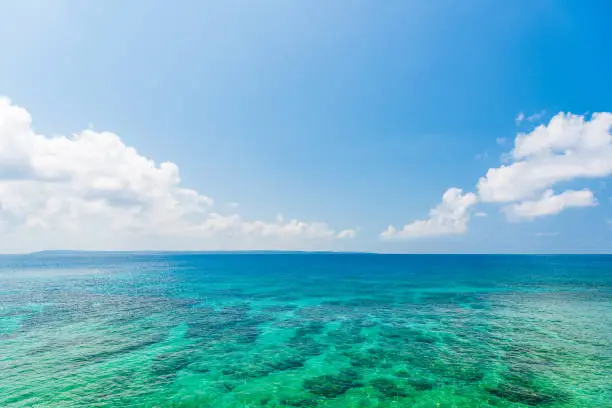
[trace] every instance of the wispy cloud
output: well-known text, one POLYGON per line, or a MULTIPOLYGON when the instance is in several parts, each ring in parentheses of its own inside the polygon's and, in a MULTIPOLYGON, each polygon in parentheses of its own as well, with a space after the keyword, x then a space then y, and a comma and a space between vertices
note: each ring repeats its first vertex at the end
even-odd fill
POLYGON ((489 156, 488 152, 486 151, 477 154, 473 157, 477 160, 487 160, 489 156))
POLYGON ((519 112, 515 118, 515 121, 517 125, 521 123, 525 118, 525 114, 523 112, 519 112))
POLYGON ((518 125, 525 121, 530 122, 536 122, 543 118, 547 111, 543 110, 541 111, 527 116, 522 112, 521 112, 516 116, 515 121, 517 125, 518 125))

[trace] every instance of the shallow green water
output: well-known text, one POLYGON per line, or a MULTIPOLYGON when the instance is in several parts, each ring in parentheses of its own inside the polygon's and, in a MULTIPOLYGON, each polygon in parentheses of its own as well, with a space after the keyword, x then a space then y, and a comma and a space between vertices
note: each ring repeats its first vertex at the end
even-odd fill
POLYGON ((387 256, 365 255, 158 255, 98 254, 0 257, 0 406, 5 407, 563 407, 612 407, 612 256, 387 256))

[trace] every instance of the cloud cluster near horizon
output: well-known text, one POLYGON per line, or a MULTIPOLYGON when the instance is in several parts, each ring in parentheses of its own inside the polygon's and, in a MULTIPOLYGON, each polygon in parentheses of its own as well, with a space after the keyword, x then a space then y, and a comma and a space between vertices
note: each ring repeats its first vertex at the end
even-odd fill
POLYGON ((328 246, 334 240, 354 238, 356 231, 352 229, 337 231, 324 222, 306 222, 294 219, 287 221, 280 215, 275 221, 245 220, 235 212, 237 204, 228 205, 229 213, 214 212, 214 199, 182 185, 178 166, 171 162, 156 163, 125 143, 115 133, 86 130, 71 136, 45 136, 34 133, 30 113, 5 98, 0 98, 0 233, 5 241, 1 243, 3 247, 38 249, 48 248, 105 249, 172 249, 171 242, 183 249, 308 249, 328 246))
POLYGON ((430 210, 429 218, 425 220, 418 220, 406 225, 399 230, 390 225, 381 235, 382 239, 404 238, 409 238, 427 236, 452 235, 464 233, 467 229, 467 225, 469 218, 469 211, 477 202, 477 196, 473 193, 468 193, 464 194, 461 189, 455 188, 450 188, 444 193, 441 204, 430 210))
MULTIPOLYGON (((182 185, 177 164, 170 162, 157 163, 141 155, 114 133, 85 130, 70 136, 45 136, 34 133, 29 112, 0 97, 0 232, 2 249, 46 249, 65 248, 88 249, 329 249, 336 242, 354 238, 358 232, 354 229, 336 230, 324 222, 309 222, 277 216, 273 221, 247 220, 237 213, 238 203, 231 203, 218 207, 212 198, 182 185)), ((529 133, 519 133, 501 166, 489 169, 477 182, 475 192, 465 192, 455 186, 443 193, 442 202, 429 211, 429 218, 411 222, 400 228, 390 226, 379 235, 385 240, 464 234, 472 217, 486 217, 487 213, 473 210, 480 203, 497 203, 509 221, 520 221, 558 214, 569 208, 597 206, 598 200, 590 189, 562 189, 562 184, 578 180, 603 178, 612 174, 612 113, 601 113, 585 116, 559 113, 546 124, 539 125, 529 133)))
MULTIPOLYGON (((471 210, 478 202, 502 204, 502 211, 510 221, 531 220, 539 217, 557 214, 568 208, 594 206, 598 204, 593 192, 586 188, 579 190, 568 189, 556 194, 555 188, 559 189, 560 184, 577 180, 603 178, 612 174, 612 113, 594 113, 589 119, 585 116, 562 113, 555 115, 548 124, 541 124, 529 133, 519 133, 515 140, 513 150, 506 155, 507 163, 495 168, 490 168, 478 181, 476 187, 477 193, 463 193, 460 189, 450 188, 443 195, 442 204, 431 210, 429 219, 411 222, 400 229, 391 226, 380 235, 384 239, 393 239, 460 234, 466 232, 471 210)), ((520 114, 517 120, 533 120, 520 114)))

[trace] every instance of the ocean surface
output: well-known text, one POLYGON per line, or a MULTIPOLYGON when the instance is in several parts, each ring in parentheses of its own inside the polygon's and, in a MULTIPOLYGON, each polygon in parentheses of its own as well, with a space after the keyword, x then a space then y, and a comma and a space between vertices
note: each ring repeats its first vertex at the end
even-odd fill
POLYGON ((534 256, 454 256, 338 254, 206 254, 50 253, 0 256, 0 407, 233 407, 433 407, 612 407, 612 256, 586 255, 534 256))

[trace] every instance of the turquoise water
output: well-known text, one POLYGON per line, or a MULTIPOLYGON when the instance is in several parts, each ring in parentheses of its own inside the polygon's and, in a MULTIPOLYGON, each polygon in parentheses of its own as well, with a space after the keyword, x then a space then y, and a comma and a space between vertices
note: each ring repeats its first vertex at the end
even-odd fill
POLYGON ((525 407, 612 407, 612 256, 424 256, 317 254, 50 254, 0 257, 0 407, 525 407))

